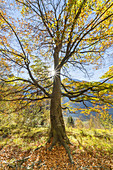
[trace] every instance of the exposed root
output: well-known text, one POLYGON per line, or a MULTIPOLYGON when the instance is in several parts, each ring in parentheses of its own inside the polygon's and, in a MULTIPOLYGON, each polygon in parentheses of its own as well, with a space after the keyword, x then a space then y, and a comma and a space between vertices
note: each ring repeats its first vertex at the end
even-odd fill
POLYGON ((64 142, 66 141, 62 141, 62 144, 66 150, 67 153, 69 157, 69 159, 71 163, 71 164, 75 164, 74 163, 71 153, 69 146, 64 142))
POLYGON ((65 134, 61 127, 56 127, 56 129, 51 129, 49 135, 49 139, 48 137, 47 143, 51 143, 50 147, 47 149, 51 151, 54 145, 55 146, 58 142, 58 144, 63 146, 65 149, 68 155, 70 162, 70 163, 74 164, 74 163, 71 153, 70 149, 68 145, 69 144, 71 144, 72 145, 69 139, 66 134, 66 132, 65 134), (57 128, 57 132, 56 130, 57 128))
POLYGON ((66 135, 66 143, 72 145, 73 145, 70 141, 68 137, 66 135))
MULTIPOLYGON (((63 145, 66 150, 67 154, 68 154, 69 160, 71 164, 75 164, 74 163, 71 153, 70 149, 67 143, 63 140, 61 141, 60 142, 59 144, 63 145)), ((57 142, 59 142, 58 140, 54 138, 52 143, 50 147, 47 149, 51 151, 53 147, 54 146, 55 146, 57 142)))
POLYGON ((42 146, 43 148, 46 144, 39 146, 35 149, 32 151, 35 151, 41 148, 42 146))
MULTIPOLYGON (((62 135, 59 131, 58 136, 53 137, 52 143, 50 147, 47 149, 51 151, 53 147, 54 146, 58 143, 60 144, 58 145, 63 145, 68 155, 70 163, 73 164, 74 164, 74 163, 71 153, 70 149, 68 145, 69 144, 71 144, 69 139, 66 135, 63 139, 63 137, 62 135)), ((50 142, 53 135, 50 133, 49 140, 50 142)))
POLYGON ((54 137, 51 145, 48 149, 50 152, 52 150, 53 146, 55 146, 57 142, 57 139, 55 138, 54 137))

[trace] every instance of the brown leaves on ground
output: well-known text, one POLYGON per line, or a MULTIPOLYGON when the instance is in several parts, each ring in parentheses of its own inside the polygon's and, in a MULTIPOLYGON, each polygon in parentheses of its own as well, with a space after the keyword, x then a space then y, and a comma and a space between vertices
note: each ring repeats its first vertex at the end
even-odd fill
POLYGON ((113 156, 112 154, 98 149, 96 151, 91 148, 90 148, 87 150, 79 149, 78 147, 74 146, 70 146, 73 155, 74 163, 76 164, 70 164, 68 156, 63 146, 56 145, 52 150, 53 151, 49 151, 47 148, 51 145, 49 144, 48 144, 42 147, 35 151, 22 151, 19 147, 15 146, 14 147, 12 143, 12 146, 8 145, 3 148, 1 148, 0 153, 0 169, 7 170, 12 169, 25 170, 23 169, 38 170, 36 169, 45 170, 58 170, 62 169, 69 170, 78 170, 82 169, 95 170, 112 170, 113 168, 113 164, 112 160, 113 156))

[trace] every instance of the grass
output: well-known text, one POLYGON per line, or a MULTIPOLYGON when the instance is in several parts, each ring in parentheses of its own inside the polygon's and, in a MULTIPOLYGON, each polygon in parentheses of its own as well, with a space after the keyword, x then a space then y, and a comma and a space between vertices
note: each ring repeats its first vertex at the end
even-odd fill
POLYGON ((12 129, 11 128, 10 133, 5 133, 7 134, 5 137, 4 132, 4 131, 1 133, 0 138, 0 148, 2 148, 6 145, 11 145, 11 144, 21 147, 22 150, 27 150, 34 149, 37 145, 46 141, 48 132, 48 128, 44 127, 40 127, 38 128, 32 128, 28 129, 24 128, 16 129, 12 129))
MULTIPOLYGON (((34 127, 27 128, 23 126, 24 127, 18 128, 14 128, 10 129, 9 133, 7 133, 7 128, 5 127, 6 136, 2 136, 5 135, 1 129, 0 142, 0 156, 2 161, 0 161, 0 167, 5 167, 6 165, 12 167, 13 170, 19 161, 16 160, 21 160, 25 162, 22 165, 28 167, 29 161, 29 155, 31 156, 31 160, 33 167, 35 164, 37 159, 37 155, 41 154, 41 159, 45 162, 46 162, 45 166, 48 165, 46 166, 52 167, 54 162, 54 170, 56 167, 55 160, 58 164, 59 159, 57 158, 63 155, 63 160, 56 166, 59 166, 62 170, 63 166, 68 168, 66 169, 73 169, 68 162, 68 155, 67 157, 63 148, 61 148, 59 152, 57 148, 53 148, 53 151, 45 154, 45 148, 40 148, 39 152, 35 153, 34 154, 33 150, 40 146, 45 144, 47 140, 49 129, 46 127, 42 127, 32 128, 34 127), (5 158, 4 155, 4 150, 5 152, 5 158), (22 159, 25 158, 26 160, 22 159), (5 161, 5 166, 4 164, 5 161)), ((112 159, 113 153, 113 129, 110 130, 106 129, 95 129, 77 128, 66 126, 66 131, 69 138, 73 146, 70 146, 71 148, 74 160, 77 160, 76 164, 74 168, 76 167, 80 168, 81 167, 86 167, 88 170, 87 166, 90 167, 92 163, 88 163, 88 159, 90 162, 94 160, 95 166, 104 166, 102 163, 102 160, 107 161, 109 158, 109 162, 104 165, 107 166, 112 159), (98 165, 100 161, 102 165, 98 165)), ((43 168, 43 162, 42 164, 42 170, 43 168)), ((38 164, 40 164, 39 161, 38 164)), ((47 168, 50 169, 52 168, 47 168)))
MULTIPOLYGON (((99 149, 105 150, 109 152, 112 152, 113 150, 113 129, 109 130, 110 129, 90 129, 80 128, 66 127, 67 134, 70 140, 73 144, 82 148, 82 146, 87 147, 85 148, 92 147, 96 149, 101 148, 99 149)), ((23 149, 32 149, 34 148, 41 143, 42 143, 46 142, 48 135, 48 128, 44 127, 32 128, 32 127, 28 129, 26 127, 24 128, 12 128, 9 133, 6 127, 2 127, 5 129, 5 133, 1 129, 0 140, 0 148, 4 147, 5 145, 9 145, 12 143, 15 145, 17 145, 23 149)))
POLYGON ((69 127, 71 128, 67 128, 67 133, 72 143, 77 146, 81 148, 82 149, 87 149, 87 150, 92 148, 94 150, 98 150, 98 149, 102 151, 107 151, 109 153, 113 154, 113 129, 110 130, 106 129, 108 130, 98 129, 84 129, 86 128, 79 129, 73 128, 69 127))

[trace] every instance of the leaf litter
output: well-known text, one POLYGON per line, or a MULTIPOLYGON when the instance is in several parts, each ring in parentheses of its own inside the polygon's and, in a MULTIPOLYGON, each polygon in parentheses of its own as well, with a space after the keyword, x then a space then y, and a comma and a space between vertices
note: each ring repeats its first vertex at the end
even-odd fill
POLYGON ((38 169, 43 170, 58 170, 62 169, 69 170, 83 170, 81 169, 88 170, 112 170, 113 168, 113 154, 108 152, 109 151, 103 151, 100 149, 94 150, 96 149, 92 147, 86 148, 88 149, 78 147, 74 145, 70 145, 71 151, 73 156, 74 164, 70 164, 68 156, 63 146, 56 145, 50 152, 47 148, 49 148, 50 144, 41 147, 41 146, 36 150, 30 150, 24 151, 19 147, 15 145, 11 144, 13 145, 7 145, 0 149, 0 169, 3 170, 9 170, 13 169, 22 170, 28 170, 26 169, 33 170, 31 169, 36 170, 38 169))

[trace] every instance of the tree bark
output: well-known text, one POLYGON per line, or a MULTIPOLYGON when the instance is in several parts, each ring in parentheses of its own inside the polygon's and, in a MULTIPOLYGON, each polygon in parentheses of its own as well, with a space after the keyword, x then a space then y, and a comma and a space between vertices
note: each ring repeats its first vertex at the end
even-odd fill
POLYGON ((57 51, 54 55, 54 66, 56 73, 54 77, 53 88, 52 96, 51 100, 50 111, 50 117, 51 127, 50 134, 48 142, 52 141, 52 143, 49 149, 50 151, 52 148, 57 142, 64 146, 64 148, 65 148, 67 152, 71 163, 73 163, 73 160, 71 155, 70 150, 67 144, 71 143, 70 142, 66 134, 64 121, 63 118, 62 110, 61 105, 61 87, 60 72, 60 68, 58 71, 57 67, 59 62, 58 52, 57 51))
POLYGON ((52 99, 51 100, 50 113, 51 129, 51 137, 53 137, 53 141, 57 142, 57 141, 61 142, 62 138, 64 140, 66 140, 66 134, 64 122, 62 113, 61 104, 61 93, 60 84, 61 86, 60 79, 60 75, 55 75, 53 87, 52 99))

